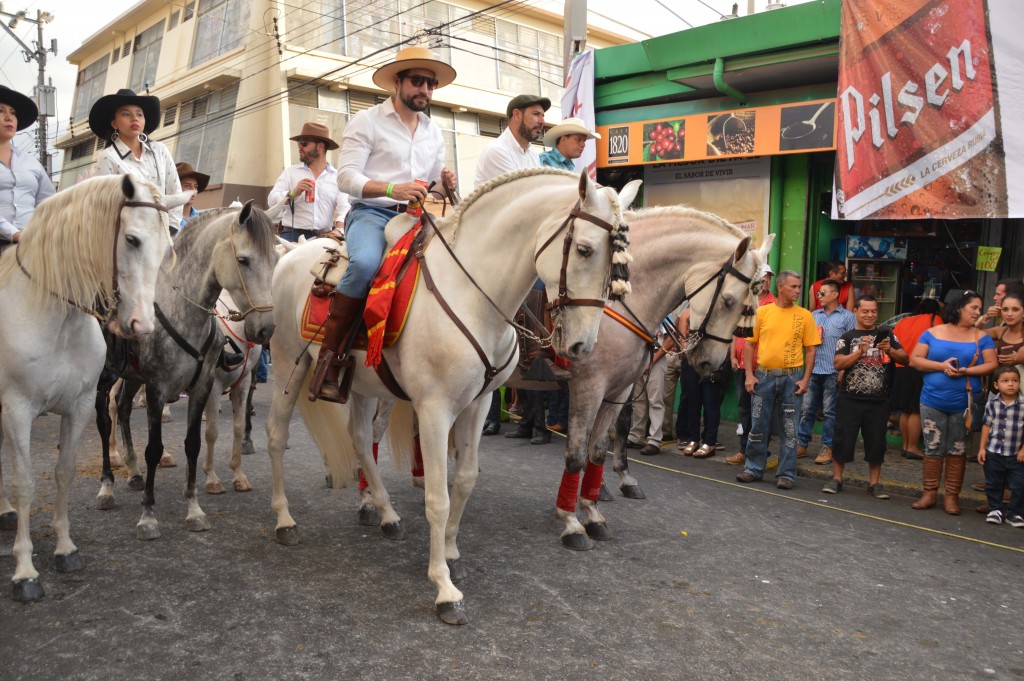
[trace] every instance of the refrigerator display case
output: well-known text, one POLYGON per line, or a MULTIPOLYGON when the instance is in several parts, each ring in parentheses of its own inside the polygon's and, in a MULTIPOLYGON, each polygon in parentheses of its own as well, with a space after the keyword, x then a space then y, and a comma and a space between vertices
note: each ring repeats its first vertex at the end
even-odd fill
POLYGON ((879 325, 900 313, 901 281, 907 254, 906 238, 895 237, 876 237, 848 236, 833 240, 831 247, 832 258, 846 262, 848 279, 853 287, 855 296, 869 294, 877 299, 879 325))

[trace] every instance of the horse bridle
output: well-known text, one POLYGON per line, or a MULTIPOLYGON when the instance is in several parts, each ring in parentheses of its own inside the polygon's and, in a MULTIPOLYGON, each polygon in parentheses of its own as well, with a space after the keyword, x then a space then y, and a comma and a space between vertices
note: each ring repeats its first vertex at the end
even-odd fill
POLYGON ((691 299, 712 283, 717 281, 714 293, 706 315, 697 331, 692 331, 686 339, 686 347, 689 348, 699 343, 701 339, 706 338, 726 344, 731 343, 731 338, 724 338, 707 333, 707 328, 726 279, 727 275, 731 275, 748 285, 754 280, 735 268, 732 263, 733 259, 729 257, 719 270, 690 294, 688 295, 684 292, 684 300, 691 299))
POLYGON ((558 296, 547 304, 547 310, 552 311, 571 306, 587 306, 604 307, 607 301, 599 299, 577 299, 568 297, 567 284, 567 270, 569 257, 573 240, 576 217, 585 220, 605 230, 610 234, 615 230, 614 226, 594 215, 582 211, 580 200, 574 207, 560 226, 544 243, 536 253, 534 259, 536 263, 543 252, 568 225, 568 230, 563 240, 563 250, 559 278, 558 296))

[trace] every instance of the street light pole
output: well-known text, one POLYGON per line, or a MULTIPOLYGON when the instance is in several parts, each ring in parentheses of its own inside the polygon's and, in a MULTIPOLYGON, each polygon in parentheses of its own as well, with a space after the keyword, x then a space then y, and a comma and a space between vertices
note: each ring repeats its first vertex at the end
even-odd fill
POLYGON ((36 101, 40 114, 37 120, 38 150, 40 163, 49 175, 51 170, 49 160, 47 136, 47 117, 54 115, 53 106, 54 98, 53 87, 46 84, 45 73, 48 51, 57 54, 56 40, 52 40, 50 48, 44 48, 43 25, 54 20, 53 13, 38 10, 36 19, 27 18, 25 9, 12 14, 4 11, 0 4, 0 16, 10 21, 0 21, 0 26, 17 41, 23 51, 26 62, 33 60, 38 62, 38 80, 36 88, 36 101), (22 21, 37 24, 37 39, 34 50, 26 45, 12 30, 22 21))

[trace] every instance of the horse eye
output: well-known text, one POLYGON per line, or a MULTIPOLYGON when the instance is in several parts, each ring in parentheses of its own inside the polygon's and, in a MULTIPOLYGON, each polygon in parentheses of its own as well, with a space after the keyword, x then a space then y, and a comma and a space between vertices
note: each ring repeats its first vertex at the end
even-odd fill
POLYGON ((138 247, 141 245, 141 241, 135 236, 131 235, 125 235, 125 239, 128 245, 134 247, 138 247))
POLYGON ((577 252, 581 257, 586 258, 590 257, 593 252, 593 248, 583 245, 577 245, 577 252))
POLYGON ((245 256, 240 256, 236 258, 239 265, 244 267, 248 267, 250 262, 249 258, 245 256))
POLYGON ((736 303, 736 299, 733 295, 729 294, 723 294, 723 304, 728 308, 732 308, 736 303))

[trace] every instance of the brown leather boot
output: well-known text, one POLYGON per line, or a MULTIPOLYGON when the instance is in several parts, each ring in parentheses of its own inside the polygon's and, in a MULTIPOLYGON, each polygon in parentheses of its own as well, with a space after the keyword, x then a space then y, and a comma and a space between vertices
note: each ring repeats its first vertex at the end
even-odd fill
POLYGON ((330 294, 330 308, 324 328, 324 335, 310 387, 309 400, 314 401, 318 399, 340 403, 347 402, 347 395, 343 396, 339 387, 339 375, 345 359, 340 356, 341 346, 354 323, 358 323, 360 314, 363 308, 363 299, 353 298, 335 291, 330 294))
POLYGON ((937 496, 937 492, 943 469, 944 461, 942 457, 925 456, 923 464, 923 491, 922 495, 918 501, 912 504, 912 508, 920 510, 931 508, 936 504, 937 496))
POLYGON ((960 515, 959 496, 964 478, 966 463, 966 456, 945 456, 945 491, 943 499, 944 509, 949 515, 960 515))

